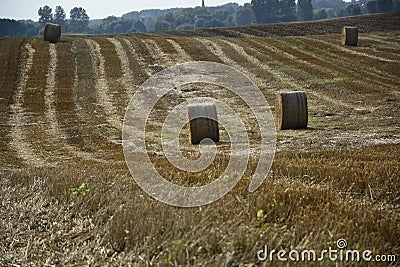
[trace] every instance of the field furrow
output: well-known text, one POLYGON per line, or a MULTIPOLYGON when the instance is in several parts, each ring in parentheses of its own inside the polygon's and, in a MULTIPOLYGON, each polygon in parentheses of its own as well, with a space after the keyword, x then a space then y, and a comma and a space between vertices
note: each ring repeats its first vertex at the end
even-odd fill
MULTIPOLYGON (((280 84, 284 86, 285 90, 294 91, 292 90, 305 91, 311 96, 310 100, 314 102, 313 96, 326 102, 334 106, 338 106, 342 108, 350 109, 351 111, 352 106, 347 103, 343 101, 338 101, 324 94, 319 93, 312 90, 308 90, 306 83, 301 84, 293 78, 287 75, 268 65, 267 60, 263 61, 245 51, 245 48, 235 43, 225 40, 221 40, 233 48, 237 52, 253 64, 258 68, 271 74, 280 84)), ((313 104, 317 105, 316 103, 320 101, 317 101, 313 104)))
POLYGON ((360 59, 361 59, 375 60, 381 63, 399 63, 399 61, 385 58, 362 52, 359 52, 349 48, 345 47, 343 47, 343 45, 336 43, 318 39, 310 37, 302 37, 306 39, 311 39, 315 42, 318 42, 330 47, 331 47, 342 52, 356 56, 360 59))
POLYGON ((19 158, 20 158, 30 166, 41 166, 45 165, 45 161, 42 156, 37 153, 32 147, 26 135, 26 131, 25 127, 27 127, 26 120, 24 116, 25 111, 23 107, 24 101, 24 94, 27 88, 26 87, 28 79, 28 74, 33 66, 33 59, 35 52, 30 43, 26 43, 22 48, 20 54, 20 60, 19 64, 17 86, 14 103, 10 107, 11 114, 9 120, 10 124, 14 126, 11 131, 11 140, 10 144, 11 148, 17 152, 19 158))
MULTIPOLYGON (((348 75, 358 82, 368 81, 370 85, 365 88, 377 92, 375 91, 381 92, 382 90, 377 90, 376 86, 384 87, 383 89, 386 90, 390 87, 388 91, 394 94, 398 94, 397 90, 393 90, 393 84, 400 84, 397 74, 388 73, 388 69, 391 72, 397 68, 390 69, 388 64, 365 62, 356 60, 352 54, 347 54, 341 55, 337 52, 335 52, 326 47, 324 43, 320 46, 316 43, 310 40, 306 40, 303 44, 310 46, 318 47, 318 52, 308 52, 298 48, 294 50, 299 50, 308 56, 319 60, 322 64, 325 63, 333 65, 333 68, 339 68, 341 71, 344 67, 343 73, 348 75), (371 64, 372 67, 368 69, 362 68, 366 64, 371 64), (355 76, 361 77, 358 79, 354 79, 355 76), (377 85, 371 87, 371 83, 377 85)), ((297 39, 302 41, 299 43, 302 43, 303 39, 297 39)), ((362 93, 364 88, 360 88, 362 93)))
MULTIPOLYGON (((96 80, 95 84, 97 100, 97 103, 102 106, 104 112, 108 122, 110 125, 119 131, 122 129, 122 125, 121 118, 118 114, 117 110, 113 103, 113 96, 109 92, 105 67, 105 62, 104 58, 101 53, 101 48, 99 44, 95 41, 91 39, 86 39, 87 43, 89 47, 92 59, 92 68, 94 69, 95 79, 96 80)), ((111 138, 115 138, 115 136, 111 138)))
MULTIPOLYGON (((125 44, 128 48, 130 56, 129 58, 135 60, 137 64, 135 69, 136 69, 140 72, 136 78, 135 81, 137 80, 137 84, 141 83, 139 82, 144 82, 145 80, 146 79, 152 75, 153 71, 146 62, 146 60, 143 56, 143 54, 137 51, 138 49, 134 47, 134 46, 130 40, 126 38, 123 39, 123 40, 125 44)), ((144 53, 145 54, 147 54, 148 53, 144 53)))
POLYGON ((155 62, 153 66, 151 66, 154 72, 152 73, 158 72, 170 66, 174 65, 174 61, 165 53, 157 43, 155 40, 151 39, 144 39, 141 41, 143 41, 150 54, 151 54, 155 62))
POLYGON ((173 40, 183 48, 183 49, 193 60, 198 61, 207 61, 214 62, 223 63, 220 59, 213 54, 206 46, 202 45, 202 43, 197 40, 193 38, 171 38, 169 39, 173 40))
POLYGON ((44 95, 45 115, 46 121, 50 124, 47 131, 50 138, 49 140, 53 143, 57 142, 59 138, 60 139, 65 139, 64 135, 60 129, 58 120, 57 119, 55 103, 56 103, 55 95, 56 85, 56 72, 58 63, 56 45, 54 44, 49 44, 49 52, 50 58, 48 70, 46 76, 46 84, 44 90, 44 95))
POLYGON ((120 61, 121 61, 121 65, 122 77, 121 76, 122 83, 125 88, 127 101, 126 100, 126 105, 129 100, 133 95, 135 91, 138 88, 135 85, 134 79, 135 77, 133 73, 130 68, 130 65, 128 56, 123 47, 120 41, 114 38, 106 38, 111 42, 112 42, 115 47, 116 52, 120 61))
POLYGON ((371 82, 376 83, 376 85, 386 85, 385 82, 389 82, 390 85, 394 80, 389 77, 378 74, 373 73, 362 70, 357 70, 357 72, 354 72, 354 64, 345 58, 341 57, 329 52, 329 48, 324 46, 318 47, 312 47, 311 43, 303 42, 298 37, 295 43, 289 43, 282 40, 273 40, 272 45, 280 46, 287 53, 291 54, 295 53, 298 57, 316 63, 313 65, 323 68, 327 67, 329 69, 334 70, 339 73, 346 74, 353 77, 359 78, 361 79, 352 79, 358 82, 368 81, 367 85, 371 82))
MULTIPOLYGON (((314 38, 306 38, 300 37, 299 40, 307 42, 308 44, 312 44, 316 47, 321 46, 325 48, 324 52, 329 53, 333 58, 341 59, 347 63, 351 63, 362 66, 369 65, 374 67, 369 69, 369 73, 375 74, 375 77, 379 77, 384 80, 389 79, 399 82, 397 78, 400 72, 398 71, 396 67, 400 61, 398 60, 393 60, 382 57, 383 62, 380 57, 374 57, 373 53, 373 49, 369 49, 368 46, 364 47, 363 45, 351 47, 353 46, 344 46, 336 40, 331 36, 327 36, 322 40, 318 40, 318 42, 314 42, 314 38)), ((389 53, 397 56, 399 51, 395 49, 389 53)), ((364 72, 365 70, 363 67, 362 69, 364 72)))
POLYGON ((22 42, 7 40, 8 41, 2 40, 2 43, 0 51, 0 62, 2 62, 1 66, 5 66, 0 69, 0 88, 3 88, 0 92, 0 112, 5 112, 0 115, 2 117, 9 108, 9 102, 12 98, 14 87, 9 85, 11 84, 10 78, 14 78, 16 69, 17 68, 13 68, 18 64, 18 53, 15 53, 16 50, 19 49, 22 44, 22 42))
POLYGON ((74 71, 73 92, 72 92, 77 124, 74 128, 75 134, 78 140, 74 140, 74 144, 80 146, 82 151, 89 153, 97 161, 101 162, 105 160, 113 161, 122 155, 116 157, 114 151, 120 147, 108 141, 108 124, 102 107, 97 103, 96 80, 95 81, 96 70, 92 68, 93 64, 91 52, 87 39, 79 38, 74 40, 72 47, 72 51, 74 55, 74 71))
POLYGON ((323 90, 325 94, 334 98, 342 98, 348 96, 356 98, 360 101, 365 100, 365 93, 369 94, 373 97, 385 90, 391 90, 390 86, 386 83, 381 82, 376 79, 369 79, 368 76, 360 72, 353 72, 351 68, 347 68, 341 64, 331 63, 331 58, 318 58, 313 55, 316 53, 311 53, 305 52, 296 47, 287 45, 283 41, 275 40, 269 40, 267 43, 256 40, 249 40, 251 45, 261 52, 267 50, 272 53, 277 53, 282 61, 288 66, 292 67, 288 72, 293 75, 296 71, 301 73, 297 74, 298 78, 310 83, 312 88, 316 90, 323 90), (362 92, 358 91, 359 87, 363 88, 362 92))
MULTIPOLYGON (((350 46, 345 47, 353 52, 361 53, 359 55, 370 57, 384 62, 393 63, 400 62, 399 48, 394 44, 390 44, 386 43, 386 45, 382 46, 382 42, 378 39, 370 38, 368 34, 359 34, 358 45, 354 47, 350 46), (390 47, 390 49, 386 48, 390 47)), ((334 35, 328 35, 323 39, 328 42, 329 42, 338 46, 343 46, 340 40, 340 38, 334 35)))
POLYGON ((364 49, 369 53, 373 52, 377 54, 376 55, 393 60, 398 61, 400 61, 400 45, 396 43, 374 38, 370 35, 366 36, 363 36, 359 37, 360 42, 361 42, 365 45, 360 45, 360 49, 364 49))
POLYGON ((362 36, 358 37, 362 40, 363 39, 370 40, 387 45, 388 46, 392 49, 400 49, 400 44, 399 40, 392 36, 395 36, 395 33, 391 34, 384 33, 378 34, 380 33, 370 33, 366 36, 362 36))
POLYGON ((181 63, 191 61, 193 61, 192 57, 187 53, 186 52, 180 45, 180 44, 175 41, 171 39, 167 39, 167 40, 174 48, 178 54, 178 56, 177 63, 181 63))
POLYGON ((0 62, 7 67, 0 68, 0 136, 4 137, 0 139, 0 153, 3 157, 0 157, 0 176, 4 169, 14 169, 24 165, 24 164, 18 156, 17 152, 10 147, 11 137, 11 133, 13 126, 10 122, 11 110, 11 106, 15 101, 15 94, 18 89, 16 85, 18 77, 17 73, 23 45, 24 45, 24 40, 20 39, 8 39, 6 40, 2 40, 2 48, 0 52, 0 62))
MULTIPOLYGON (((49 126, 46 130, 48 138, 53 144, 56 144, 61 148, 58 150, 63 151, 71 157, 86 160, 88 161, 95 160, 91 154, 77 147, 82 145, 81 142, 75 143, 78 139, 74 135, 79 131, 79 127, 73 126, 74 129, 69 129, 69 124, 76 123, 76 114, 74 113, 72 95, 73 79, 63 80, 64 76, 72 78, 70 71, 74 69, 67 65, 73 61, 67 63, 67 59, 63 56, 61 65, 59 62, 56 44, 49 44, 49 56, 50 54, 49 68, 47 73, 45 91, 45 119, 49 122, 49 126), (62 69, 66 67, 66 71, 62 69)), ((61 53, 68 51, 71 55, 72 53, 71 49, 67 50, 61 48, 60 47, 61 53)))
POLYGON ((156 69, 157 73, 161 68, 157 66, 156 61, 153 54, 151 54, 149 49, 147 45, 143 40, 142 38, 124 38, 129 41, 130 45, 134 48, 134 53, 131 55, 137 55, 138 62, 143 71, 146 73, 146 79, 152 75, 153 75, 156 69))
POLYGON ((195 38, 197 41, 207 48, 207 50, 213 54, 220 61, 225 64, 237 69, 246 75, 264 92, 265 96, 268 100, 272 101, 272 92, 269 90, 266 91, 265 88, 267 87, 265 80, 261 79, 248 69, 239 64, 240 60, 235 60, 228 56, 223 50, 216 42, 211 39, 207 38, 195 38))
POLYGON ((102 56, 104 60, 104 66, 105 72, 108 88, 107 92, 110 97, 110 101, 115 108, 117 114, 120 118, 121 122, 123 117, 125 113, 126 101, 128 93, 127 90, 130 90, 123 83, 124 79, 124 75, 123 70, 121 67, 121 62, 119 57, 115 46, 108 38, 98 37, 94 37, 90 39, 92 39, 99 44, 102 56))

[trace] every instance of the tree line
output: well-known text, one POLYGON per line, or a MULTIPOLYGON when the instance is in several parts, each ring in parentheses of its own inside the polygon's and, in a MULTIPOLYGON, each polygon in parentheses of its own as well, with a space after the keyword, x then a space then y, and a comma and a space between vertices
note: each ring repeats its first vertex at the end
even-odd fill
POLYGON ((240 6, 236 4, 230 4, 224 5, 225 9, 212 12, 208 7, 200 7, 183 9, 160 16, 154 22, 146 24, 147 29, 156 31, 169 30, 187 30, 199 28, 227 27, 249 25, 254 23, 259 24, 284 22, 299 21, 305 21, 348 16, 358 15, 372 13, 395 12, 400 12, 400 0, 362 0, 355 2, 348 3, 342 0, 296 0, 265 0, 252 0, 251 2, 240 6))
POLYGON ((400 0, 361 0, 349 3, 342 0, 252 0, 251 2, 240 6, 234 2, 217 7, 201 7, 174 9, 168 11, 163 15, 161 10, 151 10, 143 12, 132 12, 121 18, 111 17, 106 19, 95 29, 95 33, 113 33, 151 31, 178 30, 188 30, 202 28, 227 27, 249 25, 254 23, 258 24, 284 22, 299 21, 305 21, 350 16, 365 14, 389 12, 400 12, 400 0))
POLYGON ((254 23, 272 23, 277 22, 300 21, 314 20, 330 18, 341 17, 365 14, 392 12, 400 12, 400 0, 361 0, 357 2, 346 3, 342 0, 298 0, 296 5, 295 0, 252 0, 251 5, 254 23))
POLYGON ((51 7, 46 5, 39 8, 38 12, 39 18, 39 22, 42 26, 48 23, 52 23, 61 24, 63 31, 67 32, 76 33, 83 33, 88 31, 89 20, 89 16, 87 14, 86 10, 81 7, 75 7, 70 10, 70 17, 67 21, 66 14, 64 10, 61 6, 56 6, 54 13, 51 7))
POLYGON ((251 0, 251 2, 241 6, 235 3, 231 3, 216 7, 177 8, 166 10, 147 10, 130 12, 120 17, 110 16, 101 20, 90 21, 85 9, 77 6, 70 10, 68 20, 65 10, 60 6, 56 6, 53 13, 52 8, 46 5, 38 9, 39 22, 27 21, 18 21, 7 19, 0 19, 0 36, 34 36, 43 34, 43 26, 47 23, 55 23, 61 25, 64 33, 110 34, 174 30, 188 30, 202 28, 227 27, 249 25, 254 23, 258 24, 297 21, 304 21, 373 13, 392 12, 400 12, 400 0, 364 0, 348 3, 341 0, 296 0, 276 0, 251 0))
POLYGON ((57 6, 53 12, 52 8, 47 5, 44 6, 39 8, 38 13, 39 18, 37 23, 30 20, 22 21, 18 21, 10 19, 0 19, 0 36, 35 36, 44 34, 43 33, 45 23, 50 23, 61 24, 63 32, 74 33, 89 33, 89 17, 87 14, 86 10, 80 7, 75 7, 70 10, 69 19, 67 17, 65 10, 61 6, 57 6))

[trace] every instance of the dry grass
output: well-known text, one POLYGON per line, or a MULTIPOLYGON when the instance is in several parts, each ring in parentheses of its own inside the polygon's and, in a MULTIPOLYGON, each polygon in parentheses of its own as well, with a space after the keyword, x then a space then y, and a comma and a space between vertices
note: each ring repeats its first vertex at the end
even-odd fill
POLYGON ((345 237, 353 248, 370 249, 377 253, 399 253, 399 229, 400 217, 398 213, 400 195, 398 190, 393 190, 398 183, 399 172, 398 157, 400 146, 378 146, 359 150, 343 149, 339 154, 335 151, 284 152, 278 154, 273 167, 273 174, 254 195, 246 192, 247 182, 241 182, 234 191, 220 201, 199 209, 183 209, 170 207, 151 199, 134 184, 123 164, 115 164, 111 166, 78 164, 65 164, 62 169, 52 168, 20 171, 4 177, 2 189, 2 209, 3 263, 74 263, 114 263, 125 264, 129 263, 165 265, 177 263, 183 265, 201 264, 234 265, 255 262, 255 252, 265 244, 273 248, 310 248, 321 249, 339 238, 345 237), (68 190, 83 183, 91 190, 85 195, 71 195, 68 190), (257 212, 262 209, 265 215, 261 221, 257 216, 257 212), (25 195, 22 201, 16 202, 14 196, 25 195))
MULTIPOLYGON (((206 43, 190 37, 170 37, 194 60, 228 61, 250 73, 261 83, 263 92, 272 105, 274 93, 288 84, 272 77, 265 69, 271 68, 315 94, 310 96, 310 114, 309 129, 300 131, 285 131, 278 135, 277 152, 271 172, 259 190, 251 194, 247 188, 258 159, 253 155, 243 178, 231 193, 214 203, 198 208, 185 209, 168 206, 151 198, 136 185, 125 164, 121 147, 109 141, 116 132, 107 124, 107 116, 97 98, 95 77, 86 37, 64 37, 57 45, 58 62, 56 80, 57 89, 54 93, 56 118, 67 139, 49 143, 46 130, 49 125, 37 124, 22 128, 33 149, 55 165, 38 167, 27 166, 10 147, 9 111, 16 91, 17 71, 21 48, 28 41, 36 51, 26 88, 37 88, 24 91, 24 117, 34 124, 45 120, 44 90, 49 59, 49 46, 40 39, 0 39, 1 80, 0 103, 0 143, 1 147, 0 170, 0 265, 72 265, 195 266, 232 266, 261 265, 256 258, 256 252, 267 244, 270 249, 326 249, 340 238, 346 238, 351 249, 370 249, 375 253, 400 255, 400 167, 399 122, 400 101, 397 95, 399 82, 399 62, 382 63, 377 57, 395 60, 400 41, 398 32, 366 34, 359 46, 348 48, 374 57, 340 51, 340 34, 311 37, 282 37, 239 39, 210 38, 208 43, 217 44, 221 49, 217 58, 206 43), (90 154, 95 160, 62 155, 63 143, 90 154), (353 106, 347 109, 324 102, 317 96, 326 94, 330 98, 353 106), (385 42, 384 53, 361 45, 374 44, 385 42), (368 71, 376 76, 367 77, 363 78, 368 71), (268 44, 281 50, 267 49, 268 44), (241 55, 234 49, 243 47, 241 55)), ((258 127, 249 127, 254 124, 246 106, 226 91, 211 86, 197 92, 184 86, 163 97, 151 115, 147 135, 152 143, 159 145, 161 122, 170 108, 191 96, 211 96, 228 103, 246 119, 251 141, 259 139, 258 127)), ((120 60, 113 44, 104 37, 91 37, 99 43, 105 62, 105 76, 109 85, 110 102, 117 107, 118 115, 122 117, 127 94, 120 60)), ((169 180, 181 185, 205 184, 223 171, 229 160, 229 146, 222 144, 218 147, 218 157, 204 173, 205 179, 201 180, 194 174, 188 175, 169 164, 165 157, 156 153, 149 155, 155 166, 169 180)), ((135 85, 139 85, 148 77, 142 66, 152 66, 161 61, 160 55, 151 55, 140 37, 117 37, 128 56, 128 61, 135 85), (140 58, 133 57, 124 39, 129 40, 140 58)), ((179 53, 171 42, 163 38, 153 38, 167 62, 179 61, 179 53)), ((197 150, 182 141, 183 152, 193 152, 197 150)), ((307 263, 296 266, 319 266, 323 263, 307 263)), ((188 140, 188 130, 180 134, 182 140, 188 140)), ((335 262, 324 262, 322 266, 336 266, 335 262)), ((223 128, 221 138, 225 138, 223 128)))

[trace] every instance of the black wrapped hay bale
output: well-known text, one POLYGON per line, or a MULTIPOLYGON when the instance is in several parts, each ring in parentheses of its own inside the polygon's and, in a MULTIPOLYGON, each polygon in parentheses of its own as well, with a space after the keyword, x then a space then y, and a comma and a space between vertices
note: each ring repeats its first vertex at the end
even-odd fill
POLYGON ((344 45, 353 46, 357 46, 358 40, 358 28, 356 27, 344 26, 342 32, 342 44, 344 45))
POLYGON ((276 103, 276 112, 277 124, 278 130, 293 129, 303 129, 307 128, 308 120, 308 115, 307 96, 304 91, 297 91, 293 92, 282 92, 277 96, 276 103))
POLYGON ((61 26, 57 24, 55 24, 47 23, 44 30, 44 41, 48 41, 52 43, 56 43, 60 41, 61 35, 61 26))
POLYGON ((190 139, 192 144, 199 144, 202 139, 207 138, 211 139, 215 142, 219 142, 219 130, 218 125, 216 105, 213 103, 204 103, 200 104, 188 104, 188 114, 190 133, 190 139))

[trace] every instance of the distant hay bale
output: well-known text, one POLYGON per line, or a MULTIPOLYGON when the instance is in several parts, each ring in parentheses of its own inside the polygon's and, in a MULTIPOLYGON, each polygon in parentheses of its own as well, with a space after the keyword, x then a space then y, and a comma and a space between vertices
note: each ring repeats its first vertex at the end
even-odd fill
POLYGON ((216 105, 213 103, 204 103, 200 104, 188 104, 188 114, 190 133, 191 144, 199 144, 202 139, 207 138, 211 139, 215 142, 219 142, 219 130, 218 125, 216 105))
POLYGON ((278 130, 293 129, 302 129, 307 128, 308 120, 308 115, 307 96, 304 91, 297 91, 295 92, 282 92, 277 95, 276 104, 276 114, 278 130))
POLYGON ((61 35, 61 26, 57 24, 55 24, 47 23, 44 30, 44 41, 48 41, 52 43, 56 43, 60 41, 61 35))
POLYGON ((342 44, 345 45, 353 46, 357 46, 358 40, 358 29, 357 27, 353 27, 345 26, 342 31, 342 44))

